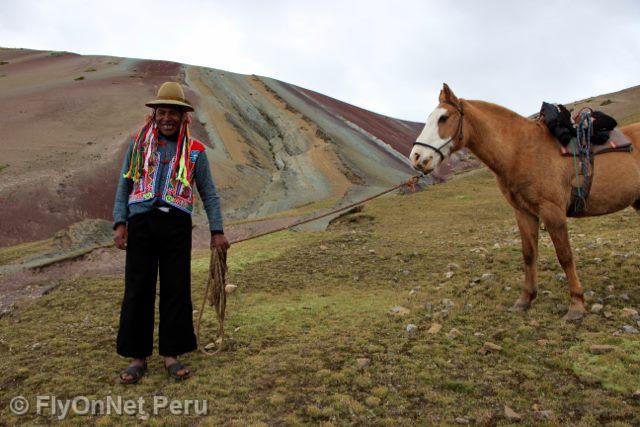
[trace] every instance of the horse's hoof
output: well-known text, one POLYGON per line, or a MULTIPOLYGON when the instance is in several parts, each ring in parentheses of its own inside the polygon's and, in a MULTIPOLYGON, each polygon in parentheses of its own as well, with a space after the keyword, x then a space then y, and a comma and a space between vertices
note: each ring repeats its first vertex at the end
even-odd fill
POLYGON ((527 299, 529 298, 520 297, 514 304, 511 308, 510 311, 526 311, 530 309, 531 307, 531 302, 527 299))
POLYGON ((585 309, 583 308, 577 309, 579 308, 571 308, 563 318, 564 321, 576 321, 581 319, 585 317, 587 313, 585 309))

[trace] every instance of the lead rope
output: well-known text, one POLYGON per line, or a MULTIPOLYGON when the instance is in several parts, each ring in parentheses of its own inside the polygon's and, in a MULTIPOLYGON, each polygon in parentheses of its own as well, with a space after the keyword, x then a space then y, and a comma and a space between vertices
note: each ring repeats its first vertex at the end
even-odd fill
MULTIPOLYGON (((226 274, 228 270, 226 262, 226 252, 216 248, 211 251, 209 274, 204 295, 196 324, 196 333, 197 345, 200 351, 207 355, 214 355, 223 349, 224 341, 224 325, 226 305, 226 274), (211 352, 206 349, 209 345, 205 346, 201 346, 201 326, 205 305, 207 302, 215 308, 219 323, 218 338, 215 342, 217 345, 217 350, 211 352)), ((326 217, 355 207, 405 186, 412 192, 416 191, 419 179, 426 175, 422 174, 411 177, 408 181, 400 184, 357 202, 314 217, 298 221, 290 225, 265 232, 256 234, 245 238, 232 241, 231 244, 235 244, 278 232, 290 229, 294 227, 326 217)))

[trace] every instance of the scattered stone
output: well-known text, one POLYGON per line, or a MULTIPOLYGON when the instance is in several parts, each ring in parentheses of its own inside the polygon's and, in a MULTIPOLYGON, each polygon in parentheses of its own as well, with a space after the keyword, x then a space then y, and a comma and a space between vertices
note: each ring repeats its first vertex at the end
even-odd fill
POLYGON ((206 350, 211 350, 215 348, 216 346, 216 344, 212 342, 210 343, 209 343, 203 348, 206 350))
POLYGON ((442 329, 442 325, 437 323, 433 323, 427 331, 428 334, 436 334, 442 329))
POLYGON ((451 270, 460 269, 460 265, 456 263, 449 263, 447 266, 448 269, 451 270))
POLYGON ((462 334, 458 329, 454 328, 452 328, 447 335, 448 338, 450 339, 454 339, 462 335, 462 334))
POLYGON ((410 313, 410 311, 408 308, 400 306, 397 306, 390 309, 390 314, 396 316, 402 316, 406 315, 410 313))
POLYGON ((640 390, 636 390, 632 395, 633 398, 640 400, 640 390))
POLYGON ((592 290, 587 290, 589 291, 584 292, 584 296, 589 298, 594 296, 595 294, 596 293, 592 290))
POLYGON ((33 350, 38 349, 42 346, 40 342, 35 342, 37 343, 34 343, 31 347, 33 350))
POLYGON ((507 419, 508 420, 512 422, 517 422, 521 421, 522 417, 520 414, 516 413, 513 409, 506 405, 504 407, 504 414, 507 419))
POLYGON ((497 249, 501 249, 499 248, 501 247, 499 243, 495 243, 493 246, 493 248, 497 249))
POLYGON ((593 259, 594 263, 598 264, 602 263, 602 259, 597 257, 593 259))
POLYGON ((370 249, 368 252, 371 254, 375 254, 377 252, 373 249, 370 249))
POLYGON ((604 306, 602 304, 596 303, 591 306, 591 312, 597 314, 601 312, 604 306))
POLYGON ((324 245, 320 245, 320 247, 319 248, 324 251, 329 249, 328 246, 324 245))
POLYGON ((613 291, 615 288, 615 286, 613 285, 608 285, 607 287, 608 291, 613 291))
POLYGON ((480 277, 473 277, 471 281, 471 282, 475 284, 480 283, 481 279, 480 277))
POLYGON ((470 422, 467 418, 459 417, 455 419, 455 422, 458 424, 466 425, 470 424, 470 422))
POLYGON ((538 421, 547 421, 556 422, 557 420, 554 412, 550 410, 537 410, 532 413, 534 419, 538 421))
POLYGON ((414 324, 408 324, 406 327, 406 332, 411 336, 415 335, 417 331, 418 327, 414 324))
POLYGON ((453 278, 454 272, 452 271, 448 271, 445 273, 445 277, 448 279, 450 279, 452 276, 453 278))
POLYGON ((639 316, 638 311, 632 308, 623 308, 621 314, 623 318, 631 318, 635 320, 638 320, 639 316))
POLYGON ((506 291, 510 291, 512 288, 509 286, 505 286, 504 289, 506 291))
POLYGON ((356 368, 360 370, 366 369, 370 364, 370 359, 368 358, 360 358, 356 359, 356 368))
POLYGON ((598 355, 607 353, 612 351, 615 350, 615 346, 609 345, 603 345, 595 344, 590 346, 589 351, 593 354, 594 354, 598 355))
POLYGON ((502 351, 502 347, 494 343, 490 342, 485 342, 483 346, 478 350, 478 354, 485 355, 489 353, 496 353, 502 351))
POLYGON ((415 289, 411 289, 409 293, 409 296, 412 296, 416 294, 417 292, 417 290, 415 289))
POLYGON ((548 290, 543 290, 541 293, 546 296, 551 296, 552 294, 552 292, 548 290))
POLYGON ((609 319, 613 317, 613 313, 609 311, 605 311, 603 314, 606 319, 609 319))
POLYGON ((226 294, 230 294, 234 292, 237 288, 237 285, 228 284, 225 286, 225 290, 226 294))
POLYGON ((496 274, 492 273, 484 273, 483 275, 482 273, 481 279, 484 281, 490 281, 496 279, 496 274))
POLYGON ((410 274, 410 270, 405 270, 407 269, 403 270, 402 269, 402 274, 404 275, 408 275, 410 274))
POLYGON ((474 335, 476 337, 480 337, 484 336, 484 333, 480 332, 475 332, 474 335))
POLYGON ((624 293, 620 295, 620 299, 622 299, 624 301, 630 301, 630 298, 628 294, 626 293, 624 293))
POLYGON ((626 333, 632 334, 636 334, 640 333, 640 331, 636 328, 632 326, 628 325, 623 325, 622 327, 622 331, 626 333))
POLYGON ((563 273, 559 273, 555 275, 556 280, 560 282, 566 282, 567 280, 566 275, 563 273))

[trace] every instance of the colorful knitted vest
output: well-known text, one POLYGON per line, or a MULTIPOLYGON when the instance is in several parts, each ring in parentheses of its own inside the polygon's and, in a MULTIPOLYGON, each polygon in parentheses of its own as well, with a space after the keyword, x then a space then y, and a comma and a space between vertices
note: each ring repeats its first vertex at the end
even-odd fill
POLYGON ((198 157, 201 152, 205 151, 204 145, 196 139, 190 139, 189 158, 190 162, 188 167, 187 174, 189 178, 189 185, 185 185, 182 181, 176 178, 174 171, 176 156, 173 156, 168 166, 164 186, 156 193, 154 193, 159 178, 160 153, 153 151, 150 155, 151 157, 147 167, 143 169, 140 179, 134 180, 132 192, 129 196, 128 204, 140 203, 155 198, 161 199, 168 204, 188 213, 191 214, 193 210, 193 189, 192 191, 193 171, 198 157))

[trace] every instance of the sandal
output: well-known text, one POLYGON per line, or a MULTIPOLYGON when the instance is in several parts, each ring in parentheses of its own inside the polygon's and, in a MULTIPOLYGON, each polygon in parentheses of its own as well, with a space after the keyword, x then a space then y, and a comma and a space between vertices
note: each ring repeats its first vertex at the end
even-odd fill
POLYGON ((136 383, 143 377, 147 370, 147 364, 146 362, 142 365, 131 365, 126 368, 120 372, 120 384, 132 384, 136 383), (123 378, 123 374, 128 374, 131 378, 127 379, 123 378))
POLYGON ((183 364, 179 362, 176 362, 166 367, 168 373, 171 378, 177 381, 180 381, 189 378, 191 374, 190 370, 183 364), (181 370, 187 371, 181 375, 177 373, 181 370))

